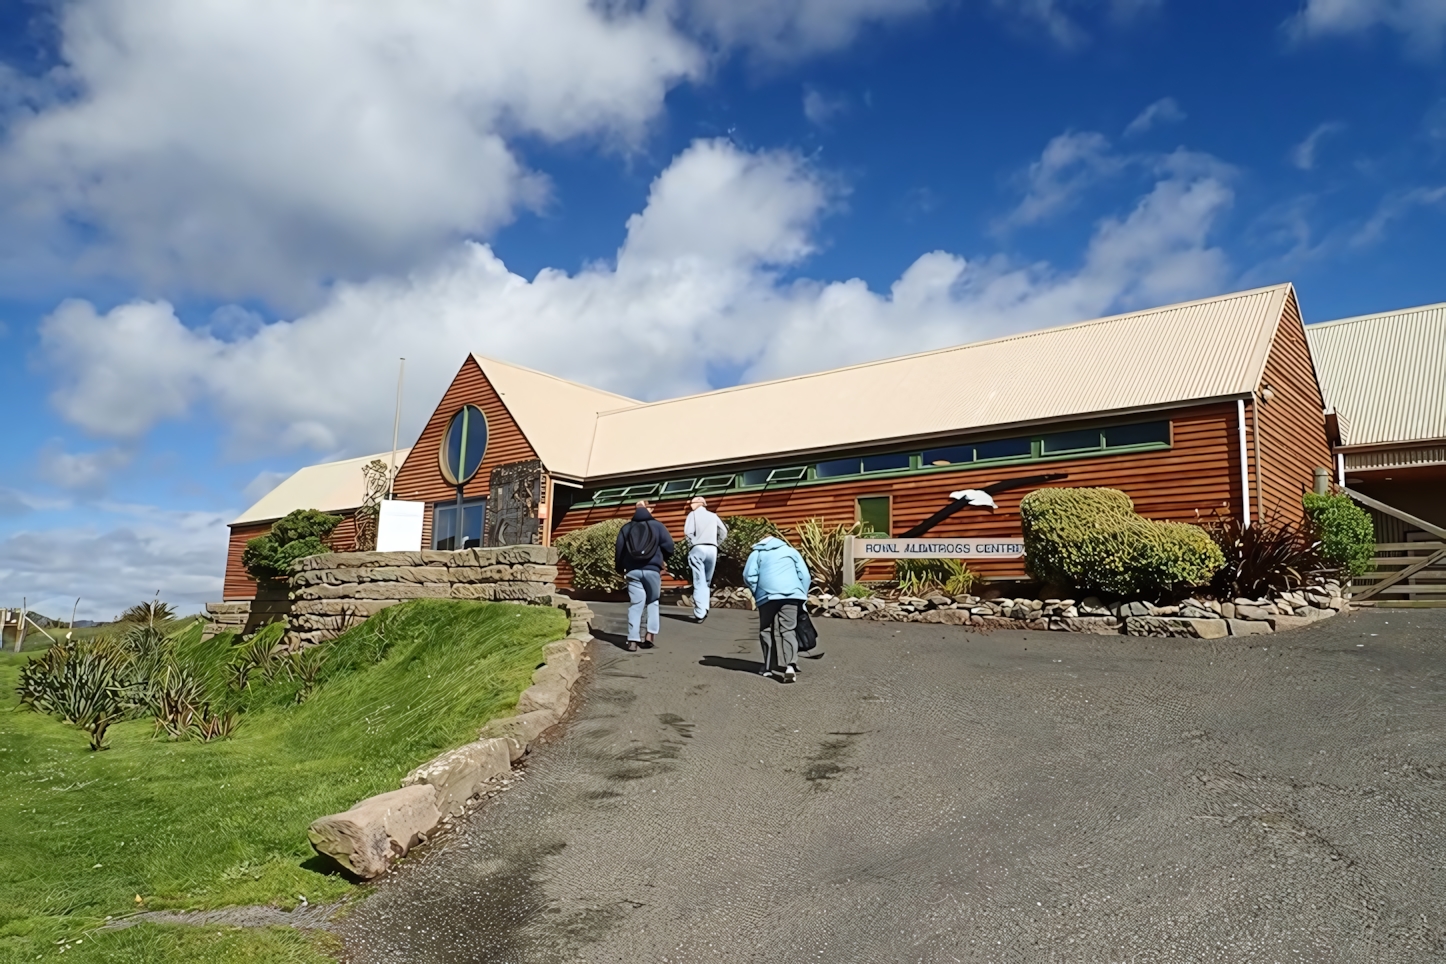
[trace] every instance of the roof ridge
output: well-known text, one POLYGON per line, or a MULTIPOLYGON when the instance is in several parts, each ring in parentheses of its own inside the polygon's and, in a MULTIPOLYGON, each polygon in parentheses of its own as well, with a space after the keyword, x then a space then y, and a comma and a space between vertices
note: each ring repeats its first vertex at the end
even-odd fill
POLYGON ((1307 326, 1307 330, 1314 328, 1320 328, 1381 319, 1392 316, 1398 316, 1438 309, 1446 309, 1446 301, 1422 305, 1345 317, 1319 322, 1307 326))
POLYGON ((1211 302, 1244 298, 1291 287, 1290 281, 1276 284, 1148 308, 990 338, 837 367, 816 372, 798 374, 726 387, 670 398, 641 403, 625 408, 607 410, 598 413, 599 419, 607 415, 659 406, 687 400, 821 377, 861 369, 1038 336, 1071 329, 1088 327, 1168 310, 1184 309, 1211 302))
MULTIPOLYGON (((645 404, 636 399, 580 382, 500 359, 473 351, 471 355, 483 369, 485 375, 485 363, 498 364, 537 376, 560 382, 595 393, 609 396, 628 403, 629 407, 645 404)), ((613 411, 618 409, 609 409, 613 411)))

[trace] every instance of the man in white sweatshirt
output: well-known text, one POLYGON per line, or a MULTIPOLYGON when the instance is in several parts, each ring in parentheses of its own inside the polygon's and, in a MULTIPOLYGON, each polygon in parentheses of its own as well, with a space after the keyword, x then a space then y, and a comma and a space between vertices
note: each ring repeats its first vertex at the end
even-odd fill
POLYGON ((706 498, 698 496, 691 500, 691 510, 685 522, 685 535, 691 545, 688 558, 691 572, 695 622, 701 623, 709 613, 710 586, 716 567, 719 547, 727 536, 728 529, 718 515, 706 509, 706 498))

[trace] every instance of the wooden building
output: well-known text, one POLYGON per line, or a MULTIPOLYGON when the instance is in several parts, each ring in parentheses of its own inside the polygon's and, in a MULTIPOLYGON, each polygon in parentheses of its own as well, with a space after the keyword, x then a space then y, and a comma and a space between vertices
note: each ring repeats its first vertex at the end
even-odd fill
MULTIPOLYGON (((1322 401, 1294 290, 1280 285, 850 367, 647 404, 476 355, 465 361, 397 474, 394 497, 426 503, 423 546, 431 549, 552 539, 600 520, 629 514, 640 498, 679 536, 689 498, 703 494, 721 515, 766 516, 784 528, 814 517, 830 523, 864 521, 876 530, 900 535, 949 503, 953 491, 1050 476, 997 495, 997 508, 961 510, 928 534, 945 537, 1019 535, 1018 501, 1038 485, 1109 486, 1125 490, 1148 518, 1194 522, 1215 516, 1301 518, 1300 495, 1331 456, 1322 401)), ((1022 562, 981 563, 986 578, 1021 577, 1022 562)))

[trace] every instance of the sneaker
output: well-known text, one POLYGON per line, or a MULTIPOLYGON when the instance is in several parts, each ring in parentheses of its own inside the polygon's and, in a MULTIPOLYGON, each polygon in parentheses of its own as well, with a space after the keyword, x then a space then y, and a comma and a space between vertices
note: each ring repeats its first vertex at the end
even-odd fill
POLYGON ((791 683, 795 682, 797 675, 797 669, 793 666, 787 666, 783 672, 782 681, 784 683, 791 683))

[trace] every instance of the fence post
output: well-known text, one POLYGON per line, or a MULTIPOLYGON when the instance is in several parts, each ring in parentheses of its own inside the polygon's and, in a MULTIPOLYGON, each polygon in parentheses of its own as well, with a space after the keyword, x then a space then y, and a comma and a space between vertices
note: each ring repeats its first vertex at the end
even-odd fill
POLYGON ((855 536, 845 534, 843 550, 843 566, 844 586, 850 585, 857 581, 856 566, 854 551, 855 536))

